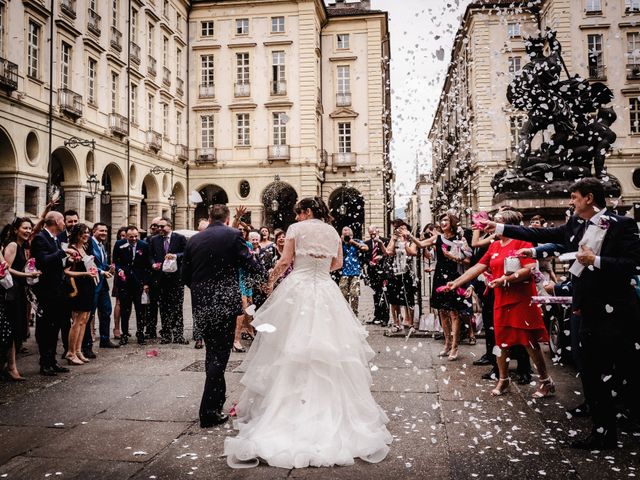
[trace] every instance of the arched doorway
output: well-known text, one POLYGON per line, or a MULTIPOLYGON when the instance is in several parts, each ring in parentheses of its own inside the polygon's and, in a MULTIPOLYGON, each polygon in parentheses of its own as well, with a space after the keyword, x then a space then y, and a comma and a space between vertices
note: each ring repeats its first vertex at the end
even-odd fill
POLYGON ((198 192, 202 198, 202 202, 198 204, 194 212, 194 226, 197 227, 200 218, 208 218, 209 214, 209 207, 215 204, 229 204, 228 196, 225 190, 221 186, 211 184, 205 186, 198 190, 198 192))
POLYGON ((54 192, 59 192, 59 201, 52 209, 62 212, 70 208, 78 208, 78 205, 71 202, 65 196, 64 184, 79 184, 79 175, 77 163, 71 151, 65 147, 60 147, 53 152, 51 157, 50 174, 50 190, 47 195, 47 200, 49 200, 54 192))
POLYGON ((124 222, 124 219, 119 220, 113 218, 112 194, 121 195, 125 193, 124 183, 125 184, 123 173, 115 163, 110 163, 104 170, 101 179, 101 184, 102 190, 100 193, 100 222, 117 228, 121 225, 114 224, 124 222))
POLYGON ((285 230, 295 221, 295 215, 294 208, 298 198, 296 191, 290 184, 280 181, 275 181, 268 185, 263 192, 262 199, 265 215, 265 224, 272 229, 279 228, 285 230))
MULTIPOLYGON (((11 139, 4 129, 0 128, 0 203, 6 208, 0 209, 0 219, 3 225, 10 222, 16 214, 16 198, 15 183, 16 159, 15 150, 11 139)), ((30 198, 25 198, 25 212, 33 214, 38 214, 37 205, 28 205, 30 198)), ((37 203, 37 195, 32 195, 37 203)))
POLYGON ((186 190, 181 182, 176 182, 172 188, 172 195, 173 195, 175 204, 172 208, 172 213, 174 225, 174 229, 187 228, 186 213, 186 190))
POLYGON ((346 226, 350 227, 353 231, 356 238, 362 239, 364 223, 365 223, 365 200, 361 193, 355 188, 346 186, 338 188, 331 193, 329 200, 329 207, 331 215, 334 219, 334 225, 339 233, 346 226))
MULTIPOLYGON (((143 178, 142 191, 142 197, 140 210, 141 214, 140 219, 140 229, 146 232, 148 230, 149 220, 149 201, 156 202, 159 198, 159 187, 155 178, 152 174, 148 174, 143 178)), ((152 216, 156 216, 155 212, 152 216)))

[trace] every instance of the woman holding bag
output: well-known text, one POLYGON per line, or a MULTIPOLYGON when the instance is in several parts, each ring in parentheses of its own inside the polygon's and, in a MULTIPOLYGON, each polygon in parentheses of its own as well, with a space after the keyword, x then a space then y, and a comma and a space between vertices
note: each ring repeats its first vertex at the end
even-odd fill
POLYGON ((12 283, 11 275, 9 272, 9 267, 1 253, 0 255, 0 368, 4 368, 5 362, 7 365, 7 370, 5 375, 10 379, 16 381, 24 380, 17 371, 15 361, 14 335, 12 329, 12 323, 8 316, 6 308, 5 293, 11 287, 12 283), (11 363, 12 359, 10 354, 13 349, 13 366, 11 363))
MULTIPOLYGON (((499 396, 507 392, 510 386, 507 361, 510 347, 521 345, 526 349, 537 369, 540 378, 536 390, 532 395, 534 399, 547 397, 555 393, 555 385, 548 373, 539 342, 548 341, 548 334, 545 328, 540 308, 531 304, 531 297, 536 294, 535 285, 532 279, 532 269, 535 265, 535 260, 515 257, 513 253, 522 248, 531 248, 531 244, 523 241, 505 238, 501 238, 490 245, 488 250, 477 263, 458 278, 447 283, 446 290, 453 291, 484 273, 490 288, 494 289, 495 296, 494 311, 494 325, 496 345, 500 350, 496 354, 500 379, 490 395, 499 396)), ((521 213, 510 210, 505 210, 495 215, 496 221, 507 224, 519 224, 522 219, 521 213)))
POLYGON ((98 280, 98 272, 93 263, 93 256, 87 254, 90 249, 88 245, 90 238, 88 225, 78 224, 73 227, 69 239, 69 249, 75 251, 74 256, 67 259, 67 266, 65 272, 71 285, 71 290, 69 294, 72 313, 72 324, 69 334, 69 346, 66 358, 70 365, 82 365, 89 362, 82 353, 81 347, 86 325, 93 306, 95 288, 98 280))

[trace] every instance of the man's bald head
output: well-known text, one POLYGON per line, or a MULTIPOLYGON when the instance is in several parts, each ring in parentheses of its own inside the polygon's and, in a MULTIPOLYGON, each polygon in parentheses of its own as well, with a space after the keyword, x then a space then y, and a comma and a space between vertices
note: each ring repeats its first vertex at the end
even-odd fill
POLYGON ((45 217, 44 221, 47 228, 52 234, 56 235, 64 230, 65 226, 64 221, 64 216, 60 212, 54 211, 50 211, 45 217))

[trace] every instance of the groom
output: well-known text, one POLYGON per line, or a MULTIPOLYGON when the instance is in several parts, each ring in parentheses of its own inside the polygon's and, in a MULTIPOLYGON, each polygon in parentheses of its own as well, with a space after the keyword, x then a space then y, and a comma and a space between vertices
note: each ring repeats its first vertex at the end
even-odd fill
POLYGON ((225 423, 229 418, 222 411, 225 400, 226 387, 224 374, 233 343, 236 318, 242 311, 238 269, 242 267, 247 274, 262 274, 262 268, 249 251, 238 229, 229 227, 230 212, 226 205, 216 204, 211 207, 208 228, 191 238, 187 244, 183 257, 182 268, 182 277, 184 284, 190 288, 192 297, 192 311, 194 322, 194 330, 202 332, 206 348, 206 380, 199 413, 201 427, 206 428, 225 423))

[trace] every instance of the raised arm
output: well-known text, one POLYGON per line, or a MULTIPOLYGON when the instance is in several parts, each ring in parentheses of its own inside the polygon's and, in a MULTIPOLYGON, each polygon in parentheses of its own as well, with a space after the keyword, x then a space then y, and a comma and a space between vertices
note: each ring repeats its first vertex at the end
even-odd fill
POLYGON ((286 238, 282 254, 269 276, 266 290, 271 291, 275 283, 286 270, 292 262, 295 254, 295 239, 291 238, 286 238))

